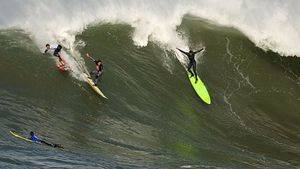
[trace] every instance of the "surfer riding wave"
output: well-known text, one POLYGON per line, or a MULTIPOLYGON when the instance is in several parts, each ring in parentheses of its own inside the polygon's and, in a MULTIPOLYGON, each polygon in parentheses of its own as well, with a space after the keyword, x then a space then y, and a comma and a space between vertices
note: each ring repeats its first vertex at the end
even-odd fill
POLYGON ((205 49, 203 48, 199 50, 195 51, 190 50, 189 52, 186 52, 178 48, 175 49, 177 49, 182 53, 186 55, 187 57, 188 55, 189 63, 187 69, 189 73, 190 71, 191 77, 195 76, 196 81, 194 82, 197 83, 198 79, 197 71, 196 69, 196 65, 195 54, 196 54, 202 51, 203 50, 205 49), (193 72, 192 73, 191 68, 193 68, 193 72))

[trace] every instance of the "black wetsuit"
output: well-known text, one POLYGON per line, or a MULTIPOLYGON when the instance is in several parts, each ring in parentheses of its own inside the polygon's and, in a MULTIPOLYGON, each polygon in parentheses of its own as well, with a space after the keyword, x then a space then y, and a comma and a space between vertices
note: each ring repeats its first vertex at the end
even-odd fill
POLYGON ((194 76, 194 74, 197 81, 197 76, 196 65, 195 54, 196 54, 201 51, 203 50, 203 48, 199 50, 194 52, 192 51, 187 52, 183 51, 180 49, 178 49, 178 50, 188 56, 189 60, 189 63, 187 68, 188 70, 191 74, 191 76, 194 76), (193 68, 193 72, 189 69, 193 68))
POLYGON ((61 45, 58 45, 56 49, 54 51, 53 55, 60 58, 59 52, 61 51, 62 47, 61 45))
MULTIPOLYGON (((98 82, 98 81, 101 76, 103 72, 103 64, 101 63, 100 67, 99 65, 99 70, 96 69, 96 70, 90 72, 90 74, 95 76, 94 83, 96 86, 98 82)), ((94 63, 98 66, 98 63, 101 61, 97 60, 94 60, 93 58, 94 63)))
POLYGON ((64 148, 59 144, 55 144, 49 143, 45 141, 40 139, 35 135, 33 135, 35 134, 31 135, 28 139, 34 142, 45 144, 45 145, 50 146, 56 148, 64 148))
POLYGON ((41 143, 54 148, 63 148, 61 145, 57 144, 48 143, 42 140, 40 141, 41 143))
POLYGON ((53 55, 59 58, 60 62, 62 60, 59 53, 61 51, 62 47, 61 45, 57 45, 57 46, 58 47, 54 48, 47 49, 43 52, 46 53, 51 50, 55 50, 54 51, 53 55))

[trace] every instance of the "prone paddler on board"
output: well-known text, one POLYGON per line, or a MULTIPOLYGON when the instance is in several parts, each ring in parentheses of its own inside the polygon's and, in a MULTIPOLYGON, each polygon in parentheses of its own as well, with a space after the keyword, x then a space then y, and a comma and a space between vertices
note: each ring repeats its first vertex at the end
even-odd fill
POLYGON ((63 146, 59 144, 49 143, 43 140, 42 140, 35 135, 34 132, 31 131, 30 133, 30 137, 29 135, 28 139, 34 142, 43 144, 54 148, 62 148, 63 150, 63 146))
POLYGON ((190 49, 189 52, 184 51, 178 48, 175 49, 179 50, 182 53, 186 55, 187 57, 188 55, 189 63, 187 69, 189 73, 190 71, 191 77, 195 76, 195 83, 197 83, 198 79, 196 67, 197 63, 196 65, 195 54, 196 54, 202 51, 203 49, 204 51, 204 48, 200 48, 202 49, 196 51, 192 51, 190 47, 190 49), (193 72, 192 73, 191 68, 193 68, 193 72))
POLYGON ((53 55, 54 56, 58 58, 58 67, 61 69, 67 69, 66 65, 62 58, 61 59, 61 54, 60 54, 62 47, 62 46, 58 44, 54 44, 50 45, 51 44, 46 44, 46 48, 44 52, 44 54, 48 53, 52 53, 53 55))
POLYGON ((86 57, 91 59, 96 65, 96 66, 95 70, 94 70, 90 72, 90 76, 94 76, 94 78, 93 83, 94 81, 94 86, 97 86, 98 83, 101 76, 102 76, 103 70, 103 62, 99 59, 96 60, 91 56, 88 54, 90 53, 86 53, 86 57))

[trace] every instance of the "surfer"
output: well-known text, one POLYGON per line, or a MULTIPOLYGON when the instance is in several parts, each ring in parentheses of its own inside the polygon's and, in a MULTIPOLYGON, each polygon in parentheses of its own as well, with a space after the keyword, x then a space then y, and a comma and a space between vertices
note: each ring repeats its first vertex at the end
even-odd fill
POLYGON ((39 139, 34 133, 34 132, 31 131, 30 133, 30 137, 28 139, 34 142, 41 143, 51 147, 58 148, 63 148, 62 145, 58 144, 54 144, 48 143, 43 140, 39 139))
POLYGON ((103 72, 103 63, 102 61, 98 59, 99 60, 96 60, 87 53, 86 56, 92 60, 96 65, 96 69, 90 72, 90 76, 91 75, 95 76, 94 83, 95 86, 97 86, 98 81, 101 76, 103 72))
POLYGON ((184 54, 188 56, 189 60, 189 63, 187 68, 190 73, 191 73, 191 77, 195 76, 196 79, 195 84, 198 80, 198 78, 196 69, 196 65, 195 54, 196 54, 202 51, 203 50, 205 49, 203 48, 201 49, 196 51, 192 51, 190 48, 189 52, 186 52, 178 48, 175 49, 177 49, 184 54), (193 68, 193 72, 192 73, 191 68, 193 68))
POLYGON ((49 53, 47 52, 53 51, 53 55, 57 57, 58 57, 60 65, 60 66, 64 66, 65 64, 61 57, 60 53, 62 48, 62 46, 58 44, 57 46, 57 44, 53 45, 50 46, 50 44, 46 44, 46 48, 44 52, 44 54, 49 53))

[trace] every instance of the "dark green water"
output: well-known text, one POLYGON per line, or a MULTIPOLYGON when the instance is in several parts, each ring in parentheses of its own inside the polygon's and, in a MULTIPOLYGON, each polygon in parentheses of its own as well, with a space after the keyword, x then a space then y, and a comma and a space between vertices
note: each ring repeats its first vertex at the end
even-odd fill
MULTIPOLYGON (((232 28, 220 27, 213 24, 190 17, 186 17, 178 28, 178 32, 189 38, 190 46, 197 47, 202 43, 207 49, 198 59, 197 70, 208 89, 212 99, 212 105, 205 105, 196 95, 189 83, 184 70, 172 51, 168 51, 151 41, 146 47, 136 47, 131 38, 134 29, 127 25, 100 24, 88 27, 83 33, 76 36, 77 43, 83 41, 87 45, 76 48, 83 55, 88 52, 104 61, 105 71, 101 81, 102 90, 109 99, 105 101, 96 95, 87 84, 67 74, 63 74, 57 70, 52 57, 42 55, 28 34, 19 30, 0 30, 0 37, 0 144, 0 168, 153 168, 298 168, 300 164, 300 132, 300 103, 299 58, 285 58, 273 52, 266 52, 258 48, 240 32, 232 28), (62 151, 35 144, 28 143, 13 137, 9 133, 10 129, 26 135, 33 129, 43 139, 63 144, 66 149, 62 151)), ((88 70, 94 69, 93 64, 84 57, 88 70)))

